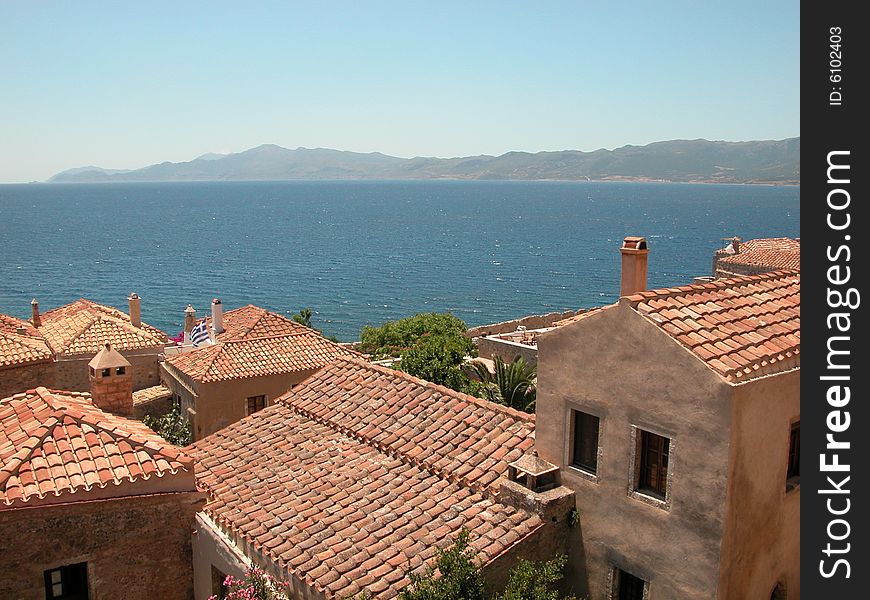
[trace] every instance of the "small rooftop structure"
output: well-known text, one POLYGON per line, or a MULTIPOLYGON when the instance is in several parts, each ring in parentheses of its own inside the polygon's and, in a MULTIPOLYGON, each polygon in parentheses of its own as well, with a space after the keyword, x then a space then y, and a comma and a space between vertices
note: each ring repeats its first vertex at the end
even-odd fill
POLYGON ((109 368, 126 368, 131 366, 131 363, 121 354, 111 347, 111 344, 107 342, 104 346, 93 358, 87 365, 94 371, 100 371, 109 368))
POLYGON ((800 238, 765 238, 743 241, 738 237, 728 239, 728 245, 714 254, 713 275, 717 277, 731 277, 735 276, 760 274, 773 271, 784 270, 792 271, 800 269, 800 238))
POLYGON ((102 411, 93 404, 89 394, 51 390, 41 387, 0 400, 0 509, 175 491, 194 491, 193 463, 185 453, 167 442, 141 423, 102 411))

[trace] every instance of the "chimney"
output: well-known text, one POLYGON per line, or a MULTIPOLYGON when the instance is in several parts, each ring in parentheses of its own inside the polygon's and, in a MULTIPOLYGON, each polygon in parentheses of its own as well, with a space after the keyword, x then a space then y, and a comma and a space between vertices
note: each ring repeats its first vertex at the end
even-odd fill
POLYGON ((95 405, 103 410, 125 416, 131 415, 133 411, 133 397, 131 365, 121 354, 112 348, 107 342, 88 364, 91 396, 95 405))
POLYGON ((128 296, 129 310, 129 314, 132 325, 137 328, 141 327, 141 320, 140 297, 134 292, 133 292, 128 296))
POLYGON ((735 236, 731 239, 730 243, 734 251, 734 254, 739 254, 740 252, 740 242, 742 241, 740 237, 735 236))
POLYGON ((41 320, 39 310, 39 306, 38 302, 35 298, 31 300, 32 314, 32 321, 33 325, 37 328, 41 326, 41 320))
POLYGON ((196 313, 194 308, 189 304, 184 312, 185 316, 184 325, 184 333, 190 333, 196 324, 196 313))
POLYGON ((220 299, 216 298, 212 300, 211 308, 212 312, 212 326, 215 334, 221 333, 224 331, 222 323, 222 303, 220 299))
POLYGON ((647 267, 649 251, 644 237, 630 237, 624 237, 624 241, 620 251, 622 258, 621 289, 620 296, 628 296, 646 290, 647 284, 647 267))

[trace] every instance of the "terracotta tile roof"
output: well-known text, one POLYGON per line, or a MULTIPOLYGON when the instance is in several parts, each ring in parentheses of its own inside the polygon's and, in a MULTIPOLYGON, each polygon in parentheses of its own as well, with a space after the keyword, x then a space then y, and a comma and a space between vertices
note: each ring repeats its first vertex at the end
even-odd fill
POLYGON ((197 350, 167 357, 166 363, 198 382, 204 383, 304 371, 320 368, 339 357, 361 357, 359 353, 325 338, 313 329, 306 327, 283 316, 253 305, 249 305, 223 313, 224 332, 216 336, 218 343, 197 350))
POLYGON ((95 303, 85 299, 80 299, 72 303, 49 311, 41 315, 41 324, 39 331, 57 354, 93 354, 98 352, 107 341, 116 349, 120 351, 163 347, 166 343, 166 335, 161 331, 144 323, 139 327, 133 326, 128 315, 117 309, 95 303))
POLYGON ((162 385, 158 385, 139 390, 133 392, 133 402, 134 406, 138 404, 145 403, 157 400, 168 398, 172 396, 172 391, 168 388, 162 385))
POLYGON ((174 475, 181 471, 190 473, 193 467, 191 459, 177 448, 169 444, 141 423, 104 412, 93 405, 88 394, 48 390, 41 387, 0 400, 0 507, 26 505, 59 497, 65 502, 88 497, 88 492, 115 486, 119 487, 117 495, 124 495, 124 487, 139 480, 174 475))
POLYGON ((409 582, 407 572, 420 572, 435 556, 436 548, 447 546, 464 525, 471 531, 472 542, 486 563, 542 526, 539 516, 499 503, 491 494, 466 484, 467 479, 481 484, 489 479, 470 472, 481 467, 504 473, 510 455, 526 443, 511 442, 521 430, 530 441, 533 419, 408 376, 356 360, 342 360, 317 373, 270 406, 203 439, 188 448, 196 461, 198 482, 209 493, 205 512, 239 543, 246 543, 328 598, 347 598, 365 588, 377 598, 394 598, 409 582))
MULTIPOLYGON (((223 323, 224 331, 216 336, 218 340, 223 341, 276 336, 277 335, 288 335, 303 332, 313 332, 313 330, 288 318, 260 307, 249 305, 225 312, 223 316, 223 323)), ((212 317, 207 317, 208 327, 212 326, 212 317)))
POLYGON ((764 268, 770 271, 779 270, 800 270, 800 240, 788 238, 764 238, 745 241, 739 244, 739 253, 723 256, 721 252, 717 254, 719 267, 724 268, 739 266, 744 266, 756 268, 764 268))
POLYGON ((568 318, 557 321, 553 324, 553 327, 561 327, 581 320, 602 310, 615 306, 617 305, 615 304, 598 307, 594 307, 568 318))
POLYGON ((390 453, 399 453, 415 464, 423 464, 427 469, 452 479, 462 479, 465 485, 484 489, 508 470, 506 465, 534 447, 534 416, 451 390, 391 369, 356 360, 337 360, 286 394, 282 399, 296 410, 320 422, 327 421, 344 432, 390 453))
POLYGON ((194 380, 203 383, 264 376, 305 371, 320 368, 339 357, 361 356, 356 352, 326 339, 312 330, 305 328, 292 334, 257 338, 247 336, 237 340, 221 341, 213 345, 188 352, 167 357, 165 362, 194 380))
POLYGON ((0 314, 0 368, 17 366, 36 362, 49 361, 53 358, 53 354, 49 346, 36 329, 28 322, 9 316, 0 314))
POLYGON ((780 272, 726 279, 674 288, 644 292, 623 298, 619 302, 627 302, 639 313, 658 326, 728 380, 737 383, 753 378, 800 367, 800 272, 780 272))

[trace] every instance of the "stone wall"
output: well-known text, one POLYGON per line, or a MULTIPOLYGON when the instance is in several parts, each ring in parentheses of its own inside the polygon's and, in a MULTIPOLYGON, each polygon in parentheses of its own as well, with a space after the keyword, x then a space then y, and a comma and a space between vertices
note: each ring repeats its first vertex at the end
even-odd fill
POLYGON ((469 328, 466 334, 467 337, 481 337, 503 333, 508 333, 516 331, 519 326, 523 326, 527 329, 538 329, 550 327, 557 321, 571 317, 585 312, 585 309, 579 309, 560 312, 555 312, 542 315, 532 315, 508 321, 469 328))
POLYGON ((14 394, 41 386, 55 389, 53 363, 43 362, 17 367, 0 369, 0 398, 5 398, 14 394))
POLYGON ((24 600, 41 600, 45 598, 44 571, 61 566, 86 562, 90 598, 97 599, 187 600, 193 598, 191 535, 195 514, 204 501, 201 493, 189 492, 126 497, 118 499, 74 503, 0 511, 0 597, 24 600))
MULTIPOLYGON (((94 355, 82 355, 73 357, 61 357, 53 366, 53 379, 52 388, 72 391, 89 391, 90 387, 88 364, 94 355)), ((144 351, 121 351, 122 355, 131 363, 130 372, 133 378, 133 391, 160 384, 158 357, 163 348, 144 351)))

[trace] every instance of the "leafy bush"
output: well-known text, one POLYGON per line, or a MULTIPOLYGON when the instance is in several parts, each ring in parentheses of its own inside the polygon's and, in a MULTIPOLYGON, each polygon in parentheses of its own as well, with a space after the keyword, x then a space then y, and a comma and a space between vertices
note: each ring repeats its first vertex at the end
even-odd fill
POLYGON ((189 421, 182 413, 180 404, 173 404, 170 411, 158 417, 147 415, 142 420, 145 425, 169 442, 177 446, 188 446, 192 441, 192 434, 189 421))
POLYGON ((449 338, 461 338, 467 340, 470 348, 474 346, 464 335, 467 330, 465 322, 450 313, 422 313, 395 321, 390 321, 379 327, 364 326, 361 333, 359 350, 372 355, 376 358, 399 357, 404 352, 417 344, 419 340, 425 336, 445 336, 449 338))

